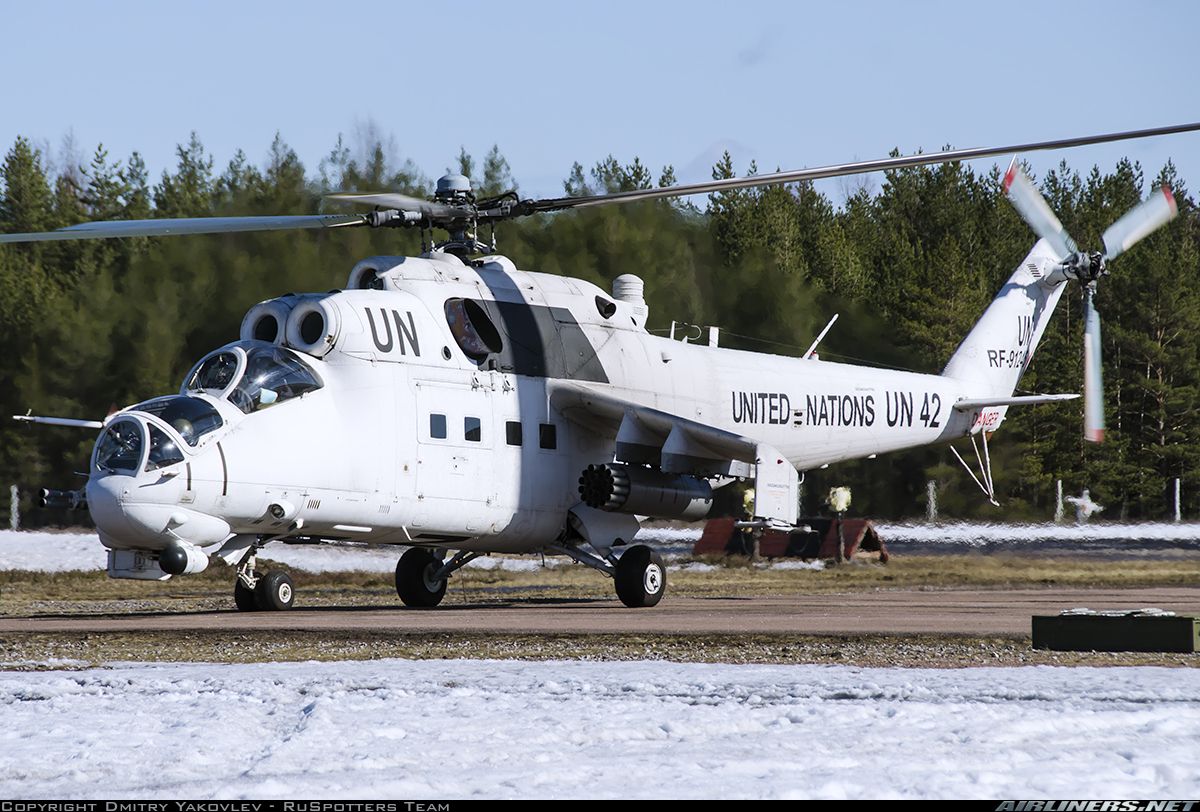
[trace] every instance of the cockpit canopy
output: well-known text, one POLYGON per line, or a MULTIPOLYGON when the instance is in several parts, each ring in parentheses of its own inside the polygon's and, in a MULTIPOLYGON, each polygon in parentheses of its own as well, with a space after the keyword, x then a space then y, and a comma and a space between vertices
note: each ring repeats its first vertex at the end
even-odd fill
POLYGON ((223 425, 223 421, 215 407, 202 399, 177 395, 155 398, 131 407, 130 411, 144 412, 155 416, 172 427, 188 445, 194 447, 203 436, 218 429, 223 425))
POLYGON ((195 447, 202 436, 221 428, 223 421, 215 407, 203 399, 177 395, 157 398, 135 405, 105 426, 95 446, 93 464, 95 470, 133 474, 142 469, 150 471, 183 462, 184 456, 179 443, 180 437, 188 446, 195 447), (168 425, 174 433, 166 431, 139 414, 154 416, 168 425))
POLYGON ((317 374, 295 352, 264 341, 244 340, 226 346, 203 359, 188 375, 182 391, 186 394, 203 392, 218 398, 224 398, 247 414, 321 388, 323 384, 317 374))

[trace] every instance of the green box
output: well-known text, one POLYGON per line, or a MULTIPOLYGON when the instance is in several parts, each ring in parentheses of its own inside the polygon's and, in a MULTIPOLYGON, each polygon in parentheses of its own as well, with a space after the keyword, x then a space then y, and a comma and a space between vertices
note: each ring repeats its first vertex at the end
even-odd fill
POLYGON ((1049 616, 1032 616, 1032 648, 1065 651, 1179 652, 1188 653, 1200 651, 1200 619, 1192 616, 1171 616, 1131 613, 1119 615, 1091 614, 1076 614, 1049 616))

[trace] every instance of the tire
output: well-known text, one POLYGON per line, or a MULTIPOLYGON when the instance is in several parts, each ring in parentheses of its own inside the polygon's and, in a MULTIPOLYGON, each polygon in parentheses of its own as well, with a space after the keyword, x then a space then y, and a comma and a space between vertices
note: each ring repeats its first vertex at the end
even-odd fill
POLYGON ((234 599, 237 610, 245 612, 250 611, 257 611, 258 608, 255 595, 255 590, 246 587, 239 577, 235 580, 234 593, 234 599))
POLYGON ((254 591, 256 608, 261 611, 278 611, 290 609, 293 605, 295 594, 291 579, 286 573, 279 571, 272 571, 259 579, 254 591))
POLYGON ((411 548, 402 555, 396 567, 395 582, 397 593, 406 606, 416 608, 431 608, 437 606, 443 598, 447 588, 447 580, 443 579, 439 582, 432 582, 431 577, 445 562, 428 550, 421 548, 411 548))
POLYGON ((659 603, 666 591, 666 568, 661 556, 646 545, 635 545, 624 552, 618 561, 614 578, 617 595, 625 606, 632 608, 652 607, 659 603))

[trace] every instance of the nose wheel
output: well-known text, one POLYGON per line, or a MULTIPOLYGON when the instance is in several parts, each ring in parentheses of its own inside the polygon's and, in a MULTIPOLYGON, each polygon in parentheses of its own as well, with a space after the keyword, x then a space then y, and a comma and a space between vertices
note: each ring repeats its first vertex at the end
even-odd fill
POLYGON ((246 586, 239 577, 235 582, 234 591, 234 599, 236 607, 239 611, 256 611, 258 607, 256 605, 254 589, 246 586))
POLYGON ((234 588, 234 600, 236 608, 240 611, 280 611, 290 609, 294 604, 295 591, 291 578, 283 571, 269 571, 263 575, 257 575, 255 569, 255 548, 251 548, 245 558, 239 563, 234 588))

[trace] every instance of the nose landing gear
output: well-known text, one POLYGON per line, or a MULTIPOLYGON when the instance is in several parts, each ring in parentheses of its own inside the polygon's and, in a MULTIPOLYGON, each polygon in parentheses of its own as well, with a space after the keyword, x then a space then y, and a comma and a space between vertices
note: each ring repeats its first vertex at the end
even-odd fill
POLYGON ((290 578, 284 571, 269 571, 263 575, 257 575, 255 570, 257 546, 252 546, 238 564, 234 590, 234 601, 238 611, 279 611, 289 609, 293 606, 295 595, 294 587, 290 578))

